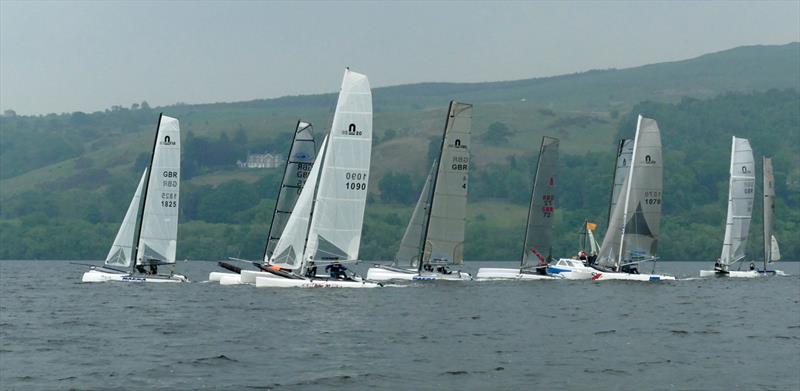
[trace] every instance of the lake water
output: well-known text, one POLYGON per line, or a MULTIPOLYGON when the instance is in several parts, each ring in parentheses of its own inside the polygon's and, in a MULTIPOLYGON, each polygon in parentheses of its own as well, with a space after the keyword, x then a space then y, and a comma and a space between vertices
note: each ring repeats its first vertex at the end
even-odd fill
MULTIPOLYGON (((296 390, 373 388, 403 390, 431 389, 607 389, 800 390, 800 263, 781 263, 778 267, 793 276, 755 279, 697 279, 663 283, 644 283, 613 281, 442 282, 376 289, 259 289, 249 286, 221 286, 210 283, 168 284, 78 283, 85 268, 64 262, 0 261, 0 388, 8 390, 67 389, 257 389, 296 390)), ((658 271, 682 277, 696 276, 709 263, 661 262, 658 271)), ((218 269, 213 262, 179 262, 178 271, 199 282, 218 269)), ((514 263, 468 263, 465 269, 474 273, 481 266, 513 267, 514 263)))

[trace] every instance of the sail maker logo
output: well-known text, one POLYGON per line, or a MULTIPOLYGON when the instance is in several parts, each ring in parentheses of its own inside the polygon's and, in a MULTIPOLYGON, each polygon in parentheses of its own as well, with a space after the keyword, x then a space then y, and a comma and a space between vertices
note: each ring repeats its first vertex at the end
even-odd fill
POLYGON ((349 124, 348 128, 349 129, 341 131, 342 135, 359 136, 363 135, 363 131, 357 129, 356 124, 352 123, 350 124, 349 124))
POLYGON ((467 145, 462 144, 461 140, 460 139, 456 139, 452 145, 449 145, 449 147, 462 149, 466 149, 468 148, 467 145))
POLYGON ((644 161, 645 164, 648 165, 652 165, 656 164, 656 162, 650 155, 646 155, 644 161))
POLYGON ((171 137, 168 135, 166 135, 160 144, 163 145, 176 145, 176 142, 171 140, 171 137))

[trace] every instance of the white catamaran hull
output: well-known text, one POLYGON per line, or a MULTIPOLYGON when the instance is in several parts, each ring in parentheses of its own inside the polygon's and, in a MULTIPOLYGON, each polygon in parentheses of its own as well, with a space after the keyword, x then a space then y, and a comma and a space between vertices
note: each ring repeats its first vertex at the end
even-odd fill
POLYGON ((98 270, 91 270, 84 273, 82 277, 82 282, 86 283, 103 282, 115 281, 120 282, 151 283, 149 282, 158 283, 164 282, 169 283, 190 282, 185 276, 179 274, 165 275, 146 276, 133 275, 125 273, 118 273, 106 272, 98 270))
POLYGON ((473 279, 469 273, 457 271, 453 271, 452 273, 446 274, 435 272, 423 272, 419 274, 415 274, 411 280, 418 281, 433 281, 437 280, 448 281, 469 281, 473 279))
POLYGON ((726 273, 718 272, 714 270, 700 270, 700 277, 719 277, 742 278, 752 278, 768 276, 783 276, 787 275, 782 271, 778 270, 768 270, 765 272, 762 270, 732 271, 726 273))
POLYGON ((480 268, 476 276, 476 280, 551 280, 559 278, 559 277, 549 275, 545 275, 531 272, 523 272, 519 269, 501 268, 480 268))
POLYGON ((575 280, 591 279, 598 271, 595 269, 585 265, 583 261, 564 258, 562 258, 553 264, 548 265, 547 270, 547 274, 560 276, 566 279, 575 280))
POLYGON ((412 269, 407 269, 388 267, 383 267, 377 266, 375 267, 370 267, 367 272, 366 279, 374 281, 404 280, 410 281, 418 274, 416 268, 412 269))
POLYGON ((211 282, 220 282, 222 278, 229 278, 233 276, 239 277, 239 274, 234 273, 220 272, 213 272, 209 273, 208 281, 211 282))
POLYGON ((606 272, 598 270, 592 278, 592 280, 598 281, 603 280, 615 280, 638 281, 643 281, 648 282, 670 280, 675 280, 675 277, 666 275, 654 274, 635 274, 619 272, 606 272))
POLYGON ((375 288, 383 286, 377 283, 365 281, 341 280, 310 279, 304 278, 297 279, 277 277, 256 277, 254 285, 258 288, 375 288))

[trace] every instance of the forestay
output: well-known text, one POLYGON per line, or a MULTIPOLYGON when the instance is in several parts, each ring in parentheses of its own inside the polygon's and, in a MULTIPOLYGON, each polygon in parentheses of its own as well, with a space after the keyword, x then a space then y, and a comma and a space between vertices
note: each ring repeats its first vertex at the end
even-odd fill
POLYGON ((140 207, 142 193, 148 169, 145 169, 140 180, 114 241, 105 261, 106 265, 114 266, 129 267, 133 258, 133 247, 135 239, 136 228, 140 207))
POLYGON ((288 156, 283 178, 277 198, 263 258, 266 264, 273 254, 276 246, 296 204, 314 162, 316 154, 312 128, 310 123, 298 121, 288 156))
POLYGON ((137 252, 137 265, 156 263, 175 263, 179 207, 180 167, 180 136, 179 123, 177 119, 162 115, 160 119, 147 181, 145 185, 144 202, 137 252))
MULTIPOLYGON (((322 159, 317 159, 312 165, 311 170, 298 198, 294 208, 280 236, 269 263, 276 266, 286 269, 296 270, 301 268, 307 237, 312 209, 319 176, 322 159)), ((328 136, 326 135, 317 154, 322 157, 326 154, 328 136)))
POLYGON ((327 151, 323 158, 318 189, 313 211, 305 257, 309 260, 328 262, 354 260, 358 258, 369 177, 372 139, 372 100, 369 82, 366 76, 347 69, 344 75, 330 134, 327 151))
POLYGON ((522 268, 544 264, 547 262, 544 256, 549 256, 552 243, 551 236, 555 210, 555 192, 557 172, 559 140, 554 138, 543 137, 542 141, 534 180, 527 221, 525 238, 521 263, 522 268))
POLYGON ((754 173, 754 160, 752 150, 747 139, 732 137, 732 144, 728 204, 725 234, 720 260, 722 265, 727 266, 744 258, 752 212, 754 197, 755 178, 754 173))
POLYGON ((656 121, 639 115, 629 171, 623 182, 622 191, 618 194, 617 202, 612 211, 609 227, 604 238, 598 258, 601 265, 616 269, 626 264, 655 258, 659 234, 661 211, 662 181, 662 157, 660 132, 656 121))
POLYGON ((417 266, 421 252, 422 237, 424 233, 430 209, 431 195, 433 176, 437 163, 435 159, 427 177, 419 198, 401 241, 399 249, 395 257, 395 265, 407 264, 411 266, 417 266))
POLYGON ((468 185, 468 177, 470 158, 469 151, 472 115, 472 105, 452 101, 450 104, 436 176, 433 183, 433 195, 430 215, 426 229, 425 242, 420 267, 426 263, 443 263, 462 264, 468 185))

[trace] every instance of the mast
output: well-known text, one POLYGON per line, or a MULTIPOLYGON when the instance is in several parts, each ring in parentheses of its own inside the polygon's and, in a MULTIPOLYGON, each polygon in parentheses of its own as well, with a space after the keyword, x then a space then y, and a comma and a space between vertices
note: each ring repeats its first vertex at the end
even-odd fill
POLYGON ((771 158, 766 157, 762 157, 763 191, 763 234, 764 256, 764 271, 766 272, 768 262, 772 261, 772 226, 774 203, 774 178, 771 158))
POLYGON ((422 237, 422 243, 418 265, 418 271, 421 272, 423 267, 423 263, 425 247, 427 240, 432 212, 434 208, 433 203, 435 199, 435 194, 440 168, 442 155, 445 145, 446 135, 450 119, 454 117, 452 110, 454 101, 451 100, 449 104, 447 118, 444 128, 443 133, 439 157, 436 161, 436 168, 432 183, 429 206, 429 209, 426 220, 425 231, 422 237))
POLYGON ((529 202, 529 209, 526 221, 525 232, 523 239, 522 253, 520 267, 524 266, 525 261, 526 247, 532 211, 531 210, 533 207, 536 186, 541 164, 541 160, 543 152, 545 139, 543 138, 541 143, 540 148, 539 154, 537 158, 537 167, 534 176, 531 189, 531 196, 529 202))
MULTIPOLYGON (((629 203, 633 174, 635 166, 637 149, 639 138, 639 133, 642 120, 642 116, 641 113, 638 117, 636 131, 634 139, 633 152, 630 167, 628 172, 624 206, 623 213, 623 222, 627 222, 629 203)), ((619 271, 620 264, 622 263, 623 251, 624 247, 625 231, 627 224, 623 224, 617 260, 614 270, 619 271)))
POLYGON ((159 131, 163 114, 164 112, 160 113, 155 133, 152 151, 150 161, 148 165, 145 183, 141 200, 141 206, 139 212, 137 215, 137 222, 138 226, 137 233, 135 237, 133 245, 135 248, 134 255, 135 255, 131 263, 131 272, 135 271, 137 263, 139 251, 138 244, 142 228, 142 219, 147 197, 153 161, 155 155, 155 151, 158 140, 159 131))

